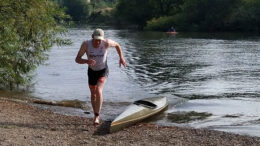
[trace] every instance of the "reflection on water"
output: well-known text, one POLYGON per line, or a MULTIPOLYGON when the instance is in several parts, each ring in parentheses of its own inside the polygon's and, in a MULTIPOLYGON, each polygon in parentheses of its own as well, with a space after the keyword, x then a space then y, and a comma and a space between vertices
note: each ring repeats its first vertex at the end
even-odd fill
POLYGON ((200 113, 203 112, 211 113, 211 116, 204 120, 199 120, 193 121, 187 124, 183 124, 186 126, 190 126, 196 128, 205 128, 242 134, 256 136, 260 137, 260 132, 259 134, 260 127, 259 123, 260 111, 260 105, 259 107, 260 99, 258 98, 246 98, 230 98, 204 99, 190 100, 181 106, 175 108, 168 111, 170 113, 178 111, 185 112, 195 111, 200 113))
MULTIPOLYGON (((208 39, 205 34, 201 36, 192 34, 194 38, 187 38, 188 34, 172 36, 162 33, 130 33, 121 35, 122 38, 130 40, 127 46, 127 52, 130 69, 128 70, 128 74, 134 78, 140 85, 151 92, 156 94, 169 93, 181 96, 186 98, 190 98, 194 99, 194 97, 200 98, 217 97, 259 97, 260 85, 260 81, 259 77, 260 73, 260 63, 259 59, 260 55, 260 41, 254 37, 252 39, 232 40, 232 35, 228 35, 229 40, 223 39, 222 40, 218 34, 219 39, 211 39, 212 35, 208 35, 208 39)), ((227 37, 227 34, 222 37, 227 37)))
MULTIPOLYGON (((167 111, 168 115, 173 115, 176 111, 197 112, 206 112, 213 115, 204 120, 198 120, 191 122, 183 125, 199 128, 208 128, 212 129, 256 136, 260 136, 259 129, 259 125, 251 121, 259 121, 260 111, 259 105, 260 89, 260 39, 256 36, 250 36, 235 34, 199 34, 193 33, 179 34, 172 36, 162 33, 146 33, 140 32, 136 33, 126 32, 121 32, 120 35, 122 39, 128 40, 126 47, 126 53, 130 68, 126 73, 137 83, 147 91, 156 94, 162 94, 164 93, 174 95, 188 99, 193 99, 180 106, 175 108, 171 108, 167 111), (230 113, 233 115, 242 115, 236 118, 225 117, 230 113)), ((169 124, 169 117, 158 121, 158 123, 169 124)))

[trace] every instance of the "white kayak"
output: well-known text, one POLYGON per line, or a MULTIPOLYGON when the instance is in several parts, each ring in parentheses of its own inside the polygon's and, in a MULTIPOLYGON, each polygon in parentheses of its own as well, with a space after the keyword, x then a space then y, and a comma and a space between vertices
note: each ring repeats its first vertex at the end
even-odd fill
POLYGON ((147 98, 139 100, 138 100, 134 102, 126 108, 126 110, 122 113, 115 119, 112 122, 110 128, 110 132, 114 132, 124 128, 132 125, 143 120, 156 114, 164 110, 168 105, 168 101, 166 97, 154 97, 152 98, 147 98))

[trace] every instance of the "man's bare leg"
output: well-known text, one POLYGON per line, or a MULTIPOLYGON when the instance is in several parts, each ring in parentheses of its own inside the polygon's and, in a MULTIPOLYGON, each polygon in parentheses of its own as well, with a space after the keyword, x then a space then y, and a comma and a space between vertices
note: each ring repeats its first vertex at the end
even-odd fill
POLYGON ((100 78, 96 86, 92 86, 92 85, 89 86, 91 93, 91 102, 94 114, 94 124, 97 125, 100 123, 100 115, 99 115, 101 111, 103 100, 103 90, 105 78, 103 77, 101 78, 100 78))
MULTIPOLYGON (((97 86, 95 85, 89 85, 89 86, 91 93, 91 100, 92 108, 95 116, 96 106, 96 94, 97 86)), ((93 123, 95 121, 95 117, 94 119, 93 123)))
POLYGON ((94 119, 94 124, 99 124, 100 122, 100 115, 99 115, 101 111, 103 100, 103 91, 104 83, 103 81, 99 81, 97 85, 96 92, 96 96, 95 105, 94 109, 95 108, 94 112, 95 116, 94 119))

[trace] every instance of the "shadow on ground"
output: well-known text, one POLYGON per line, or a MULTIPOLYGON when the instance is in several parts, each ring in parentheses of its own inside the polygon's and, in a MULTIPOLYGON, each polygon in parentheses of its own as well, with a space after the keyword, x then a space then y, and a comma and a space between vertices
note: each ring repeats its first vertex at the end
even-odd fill
POLYGON ((110 126, 112 122, 113 121, 106 121, 102 122, 102 123, 97 129, 94 133, 94 135, 100 135, 98 136, 106 135, 110 133, 110 126))

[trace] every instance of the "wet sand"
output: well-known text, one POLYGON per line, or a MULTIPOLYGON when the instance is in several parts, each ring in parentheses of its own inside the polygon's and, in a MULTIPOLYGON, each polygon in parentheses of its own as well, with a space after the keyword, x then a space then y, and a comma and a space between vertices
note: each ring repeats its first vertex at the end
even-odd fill
POLYGON ((16 100, 16 101, 4 98, 0 98, 0 145, 45 145, 74 145, 72 146, 86 145, 152 145, 156 146, 161 145, 201 145, 246 145, 244 146, 253 145, 260 145, 260 137, 253 137, 234 134, 204 129, 193 129, 177 127, 162 126, 146 123, 141 123, 114 133, 109 133, 110 121, 102 121, 101 125, 95 128, 92 123, 92 119, 86 117, 72 116, 53 113, 52 111, 33 106, 28 102, 16 100))

